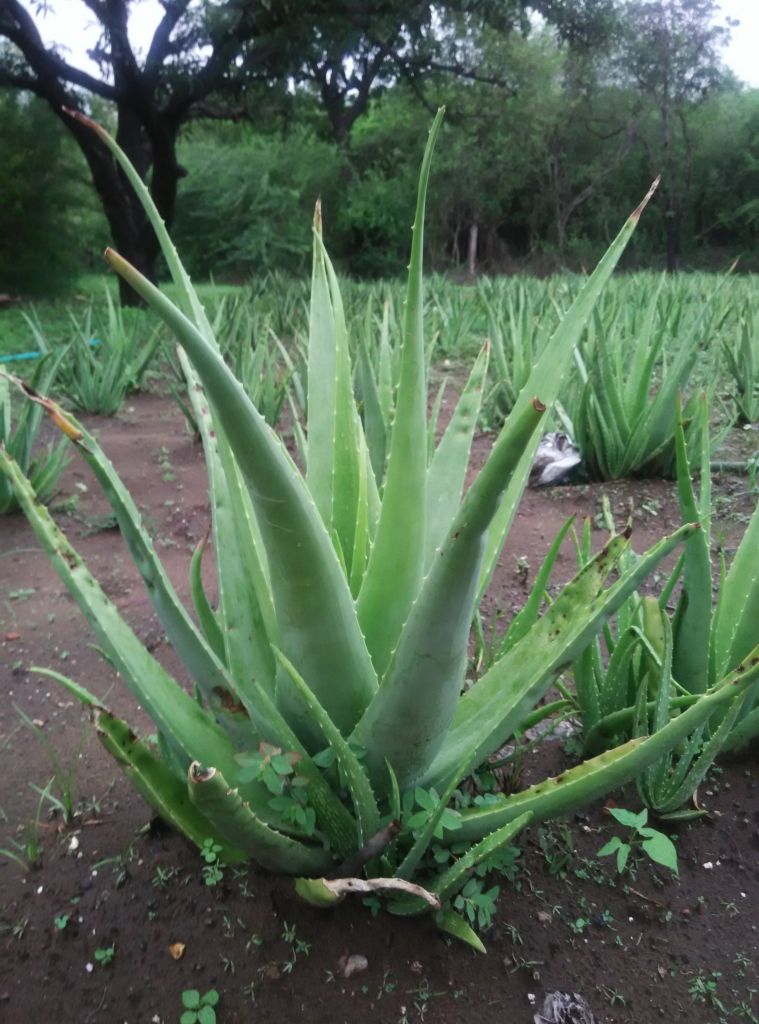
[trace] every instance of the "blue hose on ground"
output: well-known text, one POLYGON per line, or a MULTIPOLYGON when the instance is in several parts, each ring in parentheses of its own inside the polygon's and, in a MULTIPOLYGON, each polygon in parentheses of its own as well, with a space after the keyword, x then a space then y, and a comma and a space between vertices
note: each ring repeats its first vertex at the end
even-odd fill
MULTIPOLYGON (((36 359, 45 354, 38 351, 6 355, 0 356, 0 363, 4 363, 16 361, 20 361, 36 359)), ((90 347, 95 347, 102 343, 100 339, 93 338, 89 342, 90 347)))

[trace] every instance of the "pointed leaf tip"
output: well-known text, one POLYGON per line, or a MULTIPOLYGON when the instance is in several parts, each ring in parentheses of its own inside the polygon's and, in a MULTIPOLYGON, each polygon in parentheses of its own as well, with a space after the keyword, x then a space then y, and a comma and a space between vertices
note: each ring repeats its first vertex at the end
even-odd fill
POLYGON ((641 202, 631 215, 631 219, 637 222, 648 203, 654 194, 661 180, 661 175, 657 175, 646 194, 641 202))
POLYGON ((75 120, 94 131, 101 136, 107 135, 106 129, 96 121, 81 111, 68 107, 62 106, 61 111, 67 116, 75 120))

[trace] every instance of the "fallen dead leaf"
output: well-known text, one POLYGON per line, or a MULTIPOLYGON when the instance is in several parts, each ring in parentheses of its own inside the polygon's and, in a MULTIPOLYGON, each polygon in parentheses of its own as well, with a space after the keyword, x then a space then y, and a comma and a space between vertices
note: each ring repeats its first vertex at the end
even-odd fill
POLYGON ((169 945, 169 952, 172 958, 178 961, 183 957, 186 947, 185 943, 179 942, 169 945))

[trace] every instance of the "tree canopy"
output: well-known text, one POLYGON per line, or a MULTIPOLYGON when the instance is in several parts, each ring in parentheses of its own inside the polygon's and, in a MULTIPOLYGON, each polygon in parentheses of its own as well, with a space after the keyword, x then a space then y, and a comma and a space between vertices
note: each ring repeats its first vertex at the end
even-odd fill
POLYGON ((438 262, 508 267, 521 258, 576 263, 590 258, 629 204, 659 170, 665 172, 658 217, 649 218, 647 245, 675 267, 691 244, 745 237, 744 224, 728 207, 728 190, 702 168, 702 158, 725 162, 705 112, 723 103, 744 134, 744 145, 735 142, 744 205, 750 217, 756 174, 753 102, 724 71, 719 54, 727 32, 718 22, 716 0, 451 0, 436 4, 388 0, 273 0, 258 5, 238 0, 161 0, 163 13, 145 54, 136 54, 129 39, 129 18, 138 16, 141 0, 66 0, 87 6, 101 32, 90 55, 98 72, 85 72, 56 45, 45 45, 39 31, 40 4, 27 0, 0 0, 0 87, 44 101, 82 152, 116 246, 146 274, 155 275, 157 252, 152 234, 126 182, 96 137, 64 113, 65 108, 90 112, 109 125, 148 185, 165 220, 176 225, 202 270, 214 259, 234 273, 249 265, 294 266, 308 247, 308 205, 322 193, 337 246, 358 273, 382 273, 382 251, 406 245, 411 166, 431 110, 445 102, 448 112, 440 179, 433 181, 430 240, 438 262))

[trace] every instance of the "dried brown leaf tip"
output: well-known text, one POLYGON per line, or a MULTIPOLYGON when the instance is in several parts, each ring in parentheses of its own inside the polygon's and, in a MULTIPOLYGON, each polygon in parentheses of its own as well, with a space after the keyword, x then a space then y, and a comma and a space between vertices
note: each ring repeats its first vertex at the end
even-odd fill
POLYGON ((56 426, 70 439, 75 442, 82 440, 83 434, 68 415, 56 402, 38 392, 21 378, 8 374, 7 378, 19 388, 29 400, 41 406, 56 426))
POLYGON ((657 175, 646 195, 638 206, 631 215, 631 219, 636 222, 638 221, 643 211, 655 192, 661 180, 661 175, 657 175))
POLYGON ((81 111, 72 108, 62 107, 62 112, 73 119, 94 131, 98 134, 102 136, 107 134, 104 128, 97 122, 81 111))

